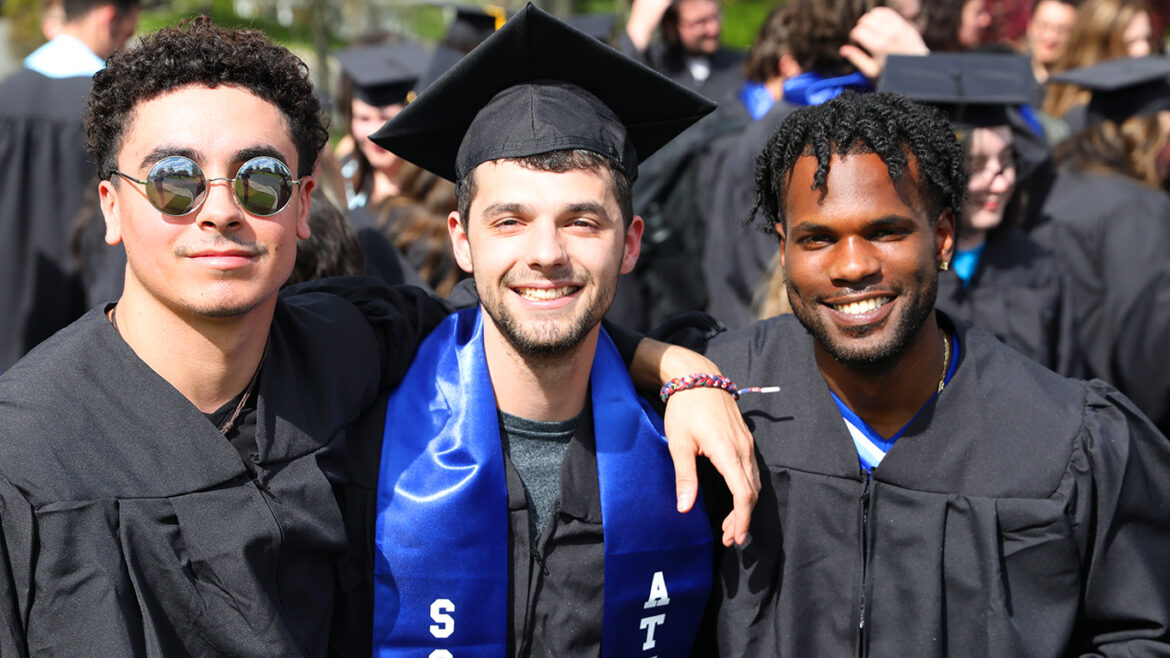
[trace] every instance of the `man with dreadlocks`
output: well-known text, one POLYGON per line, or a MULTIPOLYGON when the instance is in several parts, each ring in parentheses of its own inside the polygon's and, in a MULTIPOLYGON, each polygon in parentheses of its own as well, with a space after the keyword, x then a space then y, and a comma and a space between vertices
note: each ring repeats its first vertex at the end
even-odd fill
POLYGON ((1003 346, 990 334, 954 321, 934 309, 938 272, 949 267, 965 186, 962 149, 942 116, 893 94, 848 95, 795 112, 767 144, 756 169, 757 207, 779 240, 793 316, 777 317, 711 340, 707 352, 734 382, 763 389, 741 399, 741 409, 755 436, 763 484, 747 544, 724 553, 720 570, 719 648, 722 656, 983 655, 993 656, 1164 655, 1170 648, 1170 445, 1127 399, 1105 383, 1067 380, 1003 346))

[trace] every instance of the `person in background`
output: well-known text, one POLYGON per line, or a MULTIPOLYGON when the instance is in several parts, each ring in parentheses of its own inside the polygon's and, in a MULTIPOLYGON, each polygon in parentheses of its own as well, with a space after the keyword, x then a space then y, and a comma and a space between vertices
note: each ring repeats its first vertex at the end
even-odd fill
POLYGON ((618 50, 646 64, 669 78, 718 102, 728 99, 740 89, 743 79, 740 69, 744 55, 721 46, 722 10, 719 0, 635 0, 631 8, 629 21, 619 37, 618 50), (652 37, 658 28, 662 31, 660 41, 652 37))
MULTIPOLYGON (((1077 6, 1073 0, 1039 0, 1034 6, 1026 34, 1028 48, 1031 58, 1034 77, 1041 86, 1046 82, 1060 60, 1069 41, 1071 32, 1077 16, 1077 6)), ((1035 105, 1042 105, 1042 99, 1035 105)))
POLYGON ((420 43, 361 44, 339 52, 337 57, 346 75, 340 100, 343 118, 349 128, 349 140, 340 145, 339 162, 346 187, 350 219, 367 254, 369 269, 392 283, 423 283, 445 296, 460 278, 451 256, 445 228, 445 212, 454 205, 454 187, 432 173, 423 170, 372 142, 369 136, 398 113, 419 89, 418 80, 430 63, 430 57, 420 43))
POLYGON ((68 246, 72 227, 81 211, 96 208, 96 197, 87 200, 84 194, 95 171, 87 157, 81 116, 92 75, 103 67, 106 58, 124 46, 136 28, 138 0, 67 0, 62 4, 65 18, 54 37, 24 59, 22 68, 0 84, 0 158, 5 164, 0 174, 0 233, 6 237, 0 250, 0 307, 4 307, 6 320, 0 323, 0 371, 6 369, 33 347, 81 315, 86 307, 82 286, 68 246))
MULTIPOLYGON (((1140 402, 1150 399, 1142 391, 1169 389, 1170 371, 1163 368, 1151 371, 1148 377, 1122 376, 1118 363, 1132 361, 1131 350, 1142 353, 1141 344, 1123 341, 1124 322, 1133 307, 1156 302, 1149 295, 1152 281, 1170 265, 1170 196, 1164 189, 1170 171, 1163 157, 1170 140, 1170 59, 1160 56, 1125 58, 1055 75, 1053 79, 1086 90, 1091 94, 1086 113, 1088 127, 1072 137, 1055 152, 1060 166, 1058 178, 1043 208, 1043 222, 1031 234, 1057 256, 1071 277, 1078 336, 1088 375, 1113 383, 1140 402)), ((1154 417, 1164 401, 1153 407, 1144 407, 1154 417)))
POLYGON ((1153 46, 1149 11, 1141 0, 1086 0, 1079 8, 1062 55, 1051 69, 1043 110, 1049 116, 1065 120, 1068 125, 1067 130, 1053 131, 1048 135, 1049 143, 1058 144, 1086 125, 1079 111, 1070 116, 1069 112, 1077 107, 1083 108, 1091 96, 1087 90, 1079 86, 1052 79, 1053 74, 1091 66, 1108 60, 1125 57, 1139 57, 1151 54, 1153 46))

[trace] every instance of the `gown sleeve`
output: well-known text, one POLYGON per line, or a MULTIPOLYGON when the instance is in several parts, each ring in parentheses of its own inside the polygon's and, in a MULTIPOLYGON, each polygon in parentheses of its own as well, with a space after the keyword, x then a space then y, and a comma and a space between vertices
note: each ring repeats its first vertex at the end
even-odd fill
POLYGON ((1074 531, 1083 533, 1083 598, 1074 653, 1106 656, 1135 655, 1166 655, 1170 650, 1170 516, 1170 444, 1124 396, 1100 381, 1089 382, 1080 456, 1074 456, 1072 467, 1077 482, 1073 515, 1074 531))
POLYGON ((19 492, 5 479, 0 476, 0 656, 24 657, 28 655, 25 629, 30 601, 33 545, 35 541, 35 523, 31 506, 19 492))

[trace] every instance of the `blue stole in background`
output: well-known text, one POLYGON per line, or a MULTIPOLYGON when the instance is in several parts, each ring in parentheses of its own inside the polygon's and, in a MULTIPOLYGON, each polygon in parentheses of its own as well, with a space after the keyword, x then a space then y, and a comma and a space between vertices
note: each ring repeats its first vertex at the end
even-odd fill
MULTIPOLYGON (((448 316, 423 342, 405 378, 388 401, 376 507, 374 586, 374 654, 381 656, 429 655, 432 650, 446 649, 456 656, 505 656, 508 641, 509 555, 507 484, 496 407, 483 345, 483 320, 477 307, 448 316)), ((713 567, 711 531, 700 498, 685 516, 675 510, 674 474, 660 420, 635 393, 622 359, 604 329, 600 331, 590 379, 605 552, 602 655, 688 656, 707 602, 713 567)))

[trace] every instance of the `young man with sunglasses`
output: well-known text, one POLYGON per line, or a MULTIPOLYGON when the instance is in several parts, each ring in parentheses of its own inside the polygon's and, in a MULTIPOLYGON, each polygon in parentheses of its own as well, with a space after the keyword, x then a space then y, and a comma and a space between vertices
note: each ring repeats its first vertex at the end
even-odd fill
POLYGON ((115 55, 95 80, 86 121, 89 147, 98 164, 108 242, 125 244, 128 264, 124 292, 116 304, 103 305, 60 332, 0 377, 0 655, 357 655, 370 638, 351 629, 369 626, 371 544, 360 537, 372 516, 385 393, 404 373, 420 336, 436 324, 447 310, 418 291, 394 290, 353 280, 327 281, 278 298, 277 292, 293 268, 297 238, 306 236, 312 165, 327 138, 303 63, 256 31, 227 31, 200 18, 145 39, 140 49, 115 55))

